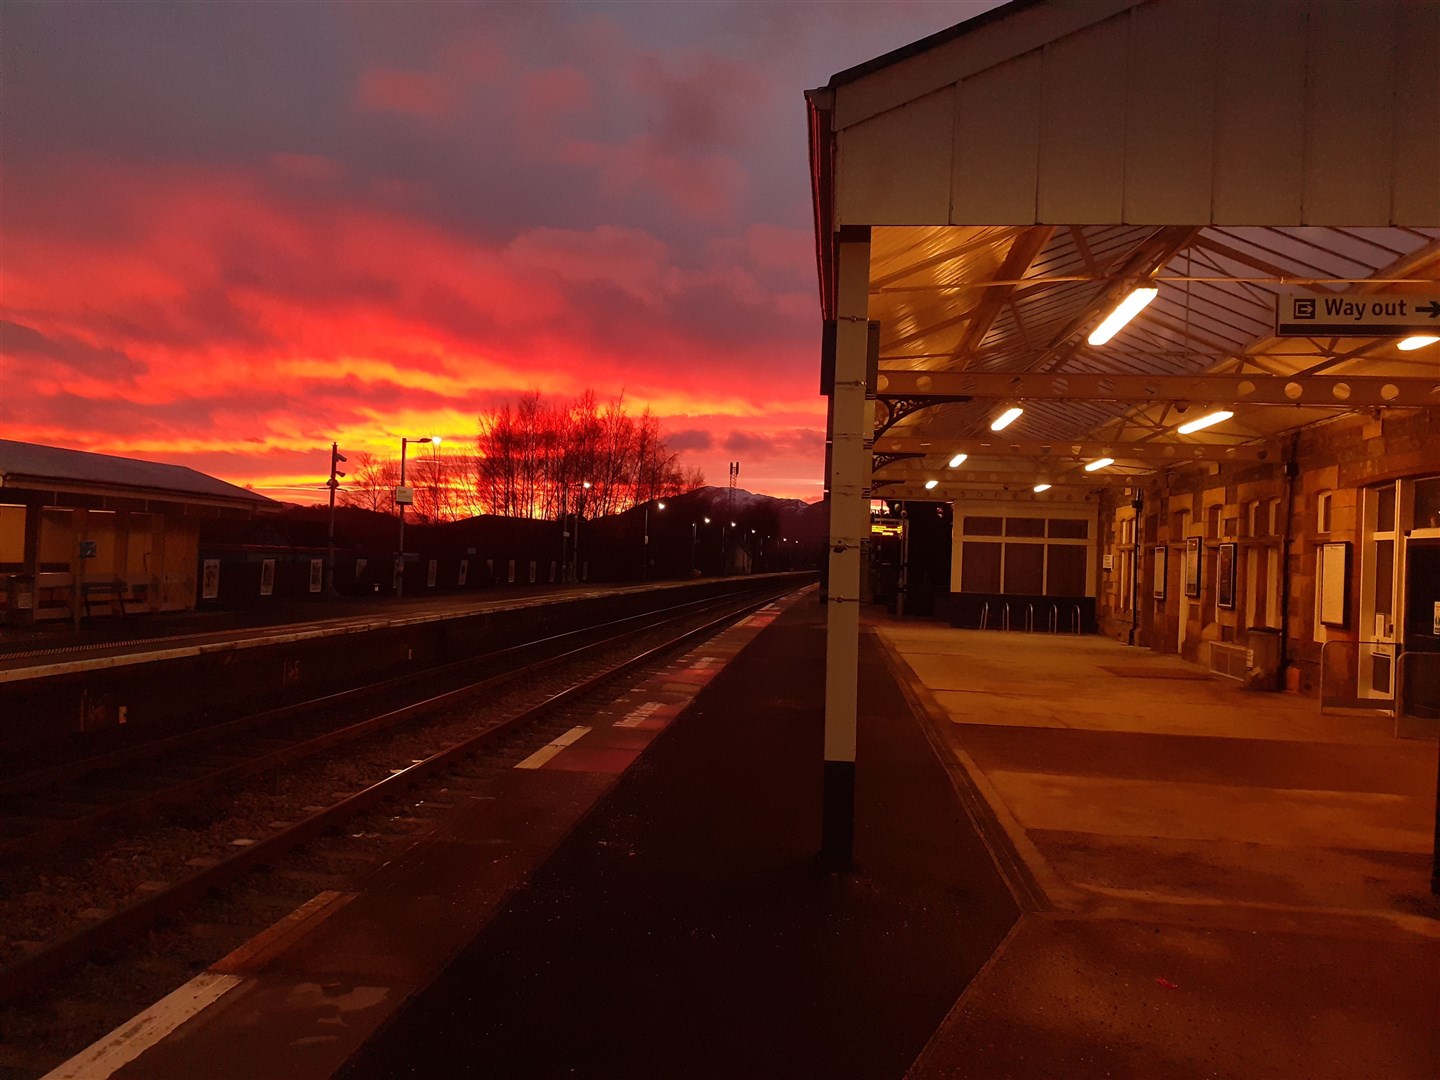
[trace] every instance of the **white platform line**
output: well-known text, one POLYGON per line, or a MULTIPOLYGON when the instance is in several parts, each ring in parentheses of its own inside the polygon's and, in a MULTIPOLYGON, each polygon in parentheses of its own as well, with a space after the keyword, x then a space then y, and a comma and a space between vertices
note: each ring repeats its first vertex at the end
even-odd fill
POLYGON ((239 976, 202 973, 180 987, 46 1075, 42 1080, 104 1080, 167 1036, 186 1021, 205 1009, 243 980, 239 976))
POLYGON ((584 726, 578 726, 571 729, 514 766, 518 769, 539 769, 560 753, 563 749, 572 744, 589 732, 591 728, 584 726))

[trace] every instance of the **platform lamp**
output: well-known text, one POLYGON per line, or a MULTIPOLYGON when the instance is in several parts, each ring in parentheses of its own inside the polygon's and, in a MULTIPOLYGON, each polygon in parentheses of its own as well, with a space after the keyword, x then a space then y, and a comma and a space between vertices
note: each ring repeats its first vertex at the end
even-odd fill
MULTIPOLYGON (((648 568, 650 560, 648 550, 649 541, 648 526, 648 520, 650 505, 650 501, 647 501, 644 506, 643 521, 642 560, 642 581, 648 579, 648 568)), ((655 500, 657 512, 665 510, 666 504, 662 501, 655 500)))
POLYGON ((404 547, 405 517, 405 508, 413 499, 413 493, 406 488, 406 452, 409 444, 429 444, 438 448, 441 442, 439 435, 412 439, 402 437, 402 450, 400 462, 399 483, 395 495, 395 500, 398 506, 399 516, 398 550, 395 582, 396 600, 403 598, 403 569, 405 556, 404 547))
POLYGON ((338 464, 347 462, 347 458, 338 451, 338 442, 332 442, 330 473, 326 486, 329 490, 329 506, 327 540, 326 583, 327 595, 333 595, 335 591, 334 585, 335 553, 335 503, 337 490, 340 485, 340 478, 346 476, 345 472, 338 469, 338 464))
MULTIPOLYGON (((696 555, 698 543, 698 526, 701 522, 692 522, 692 541, 690 563, 690 571, 691 577, 694 577, 696 570, 696 555)), ((707 516, 702 519, 706 525, 711 524, 711 519, 707 516)))

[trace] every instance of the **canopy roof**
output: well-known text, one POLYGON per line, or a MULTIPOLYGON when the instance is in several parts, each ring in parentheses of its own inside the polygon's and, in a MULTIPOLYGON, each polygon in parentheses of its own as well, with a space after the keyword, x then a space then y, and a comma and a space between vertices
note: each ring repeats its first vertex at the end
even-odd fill
POLYGON ((279 508, 279 504, 269 498, 186 467, 28 443, 0 440, 0 502, 6 490, 21 489, 83 493, 115 494, 152 500, 258 509, 279 508))
POLYGON ((821 292, 826 317, 834 315, 836 238, 843 229, 868 229, 871 243, 869 315, 880 327, 875 493, 936 498, 1040 480, 1097 484, 1195 459, 1278 459, 1284 434, 1357 407, 1440 408, 1440 345, 1400 352, 1397 337, 1277 336, 1277 302, 1291 295, 1440 296, 1440 82, 1420 55, 1440 53, 1440 3, 1248 5, 1154 0, 1097 0, 1089 5, 1023 0, 839 75, 808 96, 821 292), (1155 300, 1108 343, 1092 347, 1085 337, 1139 284, 1159 288, 1155 300), (1234 411, 1234 418, 1186 437, 1173 429, 1212 408, 1234 411), (1013 397, 1025 413, 1000 435, 988 428, 1000 404, 1013 397), (1083 473, 1082 463, 1103 455, 1118 459, 1104 474, 1083 473), (946 485, 926 495, 916 486, 929 477, 946 485), (1286 59, 1299 65, 1299 75, 1276 73, 1286 59), (971 455, 960 469, 946 467, 960 451, 971 455), (1367 124, 1379 132, 1346 141, 1367 124))

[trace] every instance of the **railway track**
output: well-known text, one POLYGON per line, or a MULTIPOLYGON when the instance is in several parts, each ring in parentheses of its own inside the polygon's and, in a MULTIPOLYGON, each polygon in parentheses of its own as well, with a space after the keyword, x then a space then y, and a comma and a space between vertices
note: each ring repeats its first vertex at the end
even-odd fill
POLYGON ((34 861, 124 822, 150 819, 172 807, 183 806, 224 787, 453 705, 476 693, 497 690, 557 662, 582 658, 609 645, 621 633, 639 633, 727 602, 702 599, 559 633, 487 654, 361 686, 96 756, 0 780, 0 864, 34 861), (351 719, 356 708, 369 714, 359 722, 351 719))
MULTIPOLYGON (((405 722, 452 713, 477 699, 529 691, 532 700, 498 718, 489 714, 464 735, 440 734, 441 743, 357 789, 338 793, 322 804, 312 803, 258 835, 237 839, 228 855, 188 860, 190 872, 168 882, 155 882, 129 902, 96 914, 64 935, 42 943, 0 969, 0 1002, 38 1001, 46 988, 90 958, 112 956, 159 926, 180 920, 259 867, 286 867, 289 855, 339 829, 420 786, 434 787, 437 777, 462 778, 465 768, 499 768, 472 763, 490 752, 519 758, 550 738, 546 719, 582 702, 685 644, 711 634, 783 593, 772 588, 763 595, 681 605, 660 617, 627 618, 592 634, 590 641, 577 631, 507 651, 498 661, 509 666, 503 673, 488 669, 483 676, 307 738, 140 795, 53 828, 32 832, 30 850, 19 837, 9 854, 20 864, 6 868, 11 875, 35 870, 41 847, 51 852, 79 842, 93 824, 161 817, 216 798, 220 790, 342 747, 360 745, 387 728, 393 741, 405 722), (562 684, 535 692, 541 678, 562 684), (630 644, 616 657, 617 635, 630 644)), ((63 783, 75 783, 127 767, 125 761, 72 766, 63 783)), ((399 820, 401 832, 424 825, 423 812, 407 812, 377 825, 378 836, 399 820)), ((411 803, 427 812, 443 807, 449 792, 411 803)), ((316 876, 303 868, 289 870, 307 881, 316 876)), ((313 798, 302 785, 297 798, 313 798)), ((382 751, 393 762, 395 746, 382 751)), ((318 880, 334 876, 322 868, 318 880)))

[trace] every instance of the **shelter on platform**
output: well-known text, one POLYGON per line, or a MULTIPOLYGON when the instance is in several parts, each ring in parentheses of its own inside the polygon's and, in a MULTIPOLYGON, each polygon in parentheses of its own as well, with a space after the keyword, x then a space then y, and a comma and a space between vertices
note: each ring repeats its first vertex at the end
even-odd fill
POLYGON ((1440 602, 1440 340, 1440 287, 1440 3, 1422 2, 1236 4, 1214 0, 1020 0, 838 75, 807 95, 820 293, 827 331, 822 383, 831 399, 827 713, 827 849, 843 853, 854 737, 858 613, 872 497, 893 504, 930 499, 954 506, 950 612, 962 624, 1065 630, 1084 620, 1127 641, 1214 665, 1240 677, 1404 712, 1407 674, 1423 715, 1440 635, 1429 601, 1440 602))
POLYGON ((37 619, 78 618, 97 608, 118 613, 193 609, 202 592, 198 545, 201 519, 245 515, 280 509, 275 501, 189 468, 0 439, 0 579, 6 584, 0 595, 6 622, 19 625, 37 619))

